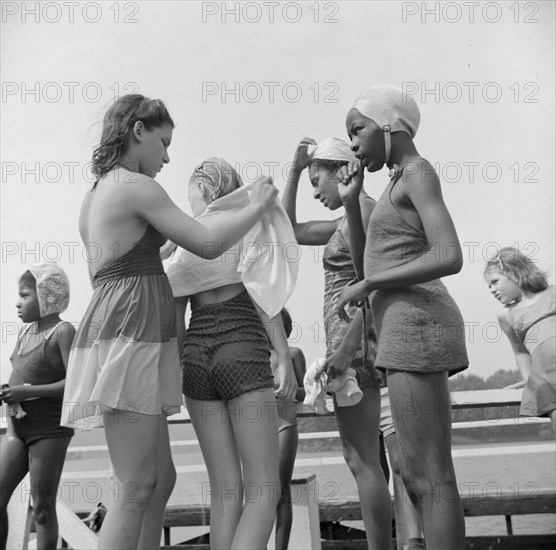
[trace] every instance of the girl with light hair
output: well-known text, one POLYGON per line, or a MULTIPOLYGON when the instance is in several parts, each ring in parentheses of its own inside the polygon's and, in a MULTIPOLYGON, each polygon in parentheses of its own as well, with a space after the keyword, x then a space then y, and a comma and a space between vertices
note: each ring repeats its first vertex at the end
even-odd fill
MULTIPOLYGON (((174 296, 178 339, 182 365, 182 387, 187 407, 207 467, 211 490, 210 495, 211 515, 210 544, 213 549, 258 550, 267 546, 280 496, 279 449, 276 396, 292 402, 297 390, 297 382, 280 312, 293 289, 297 265, 286 261, 282 246, 292 244, 291 226, 277 199, 272 207, 234 249, 217 259, 205 261, 178 247, 169 262, 167 272, 174 296), (272 242, 279 247, 272 259, 262 254, 252 259, 249 254, 249 245, 272 242), (277 354, 277 382, 275 386, 270 358, 270 344, 277 354), (191 307, 191 317, 186 331, 185 315, 188 302, 191 307), (273 233, 265 233, 265 228, 274 229, 273 233)), ((195 168, 188 185, 188 196, 194 217, 208 226, 240 215, 238 209, 252 191, 227 161, 212 156, 195 168)))
POLYGON ((505 247, 500 249, 497 255, 488 260, 484 273, 490 292, 503 306, 497 315, 498 323, 508 338, 515 356, 515 361, 524 381, 514 387, 524 387, 520 409, 520 415, 527 416, 549 417, 553 428, 556 434, 556 316, 555 285, 549 285, 545 273, 528 257, 516 248, 505 247))

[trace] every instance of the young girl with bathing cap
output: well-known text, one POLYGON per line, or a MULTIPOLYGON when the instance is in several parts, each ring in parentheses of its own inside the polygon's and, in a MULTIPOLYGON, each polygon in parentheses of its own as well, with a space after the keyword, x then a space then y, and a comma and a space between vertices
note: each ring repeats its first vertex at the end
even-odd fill
MULTIPOLYGON (((303 138, 297 147, 282 200, 294 228, 295 235, 300 245, 325 245, 323 260, 325 275, 324 320, 327 352, 328 357, 334 353, 348 327, 347 323, 338 317, 336 306, 341 290, 356 279, 356 265, 362 262, 362 251, 358 260, 350 251, 351 241, 365 242, 364 229, 376 202, 361 188, 357 196, 345 194, 346 187, 341 184, 348 163, 355 163, 356 159, 346 142, 337 138, 330 138, 317 145, 313 138, 303 138), (307 167, 314 191, 312 196, 333 212, 343 206, 347 212, 353 211, 351 218, 345 215, 332 221, 322 220, 298 222, 296 214, 296 200, 300 175, 307 167), (311 155, 307 149, 316 147, 311 155)), ((388 489, 379 459, 379 428, 380 402, 379 383, 372 368, 372 357, 364 358, 361 343, 363 321, 360 312, 356 318, 358 332, 354 348, 354 354, 345 365, 355 371, 358 384, 363 391, 363 398, 356 406, 340 407, 334 399, 334 408, 343 448, 344 458, 356 480, 369 548, 391 548, 391 518, 388 489)), ((369 334, 371 356, 374 352, 372 341, 374 336, 369 334)), ((357 175, 362 180, 363 172, 357 175)))
MULTIPOLYGON (((393 417, 400 449, 401 471, 406 488, 422 517, 427 548, 431 550, 463 549, 465 544, 464 519, 451 456, 451 404, 447 381, 449 375, 464 370, 468 364, 464 338, 463 318, 440 278, 460 271, 462 266, 461 250, 455 228, 442 196, 439 179, 431 165, 419 155, 413 142, 420 120, 419 111, 412 97, 404 97, 401 90, 392 86, 374 86, 360 95, 347 115, 346 124, 353 152, 369 172, 378 171, 386 164, 390 170, 390 181, 370 217, 364 254, 364 280, 344 289, 338 301, 338 314, 346 318, 344 307, 369 298, 377 335, 376 367, 386 372, 393 417)), ((344 370, 349 354, 342 346, 340 352, 329 360, 327 369, 344 370)), ((346 179, 356 174, 358 166, 354 165, 346 179)))
POLYGON ((172 292, 160 258, 160 248, 168 238, 201 257, 216 257, 235 244, 255 223, 274 199, 278 191, 266 179, 253 185, 252 199, 237 217, 207 228, 180 210, 154 178, 170 159, 168 155, 174 124, 163 102, 134 94, 120 97, 106 112, 100 144, 93 154, 93 172, 98 180, 86 194, 80 212, 79 229, 89 255, 88 265, 94 291, 77 333, 70 356, 64 399, 63 425, 87 430, 103 422, 115 480, 121 485, 114 502, 110 504, 99 537, 98 549, 157 548, 160 544, 165 506, 174 486, 176 474, 171 457, 166 416, 178 412, 182 403, 180 373, 172 292))
POLYGON ((484 274, 491 293, 503 306, 497 315, 498 322, 509 340, 515 355, 516 363, 523 379, 524 388, 520 410, 520 414, 526 416, 548 416, 556 433, 556 317, 555 286, 548 284, 545 273, 536 266, 531 259, 512 246, 500 249, 498 254, 487 262, 484 274))
POLYGON ((18 409, 18 416, 7 415, 8 429, 0 444, 0 549, 6 549, 8 530, 7 506, 13 492, 28 472, 30 473, 30 487, 24 489, 32 495, 34 520, 36 525, 38 547, 47 550, 56 550, 58 540, 58 526, 56 512, 57 492, 68 445, 74 433, 73 429, 59 426, 67 364, 71 345, 75 332, 73 325, 60 319, 60 314, 67 309, 69 301, 69 282, 65 272, 55 263, 46 263, 32 266, 20 277, 19 286, 18 315, 23 322, 28 324, 21 332, 11 359, 13 369, 6 388, 1 389, 0 399, 8 404, 10 410, 18 409))
MULTIPOLYGON (((211 548, 250 549, 265 549, 271 533, 279 496, 279 448, 275 394, 290 401, 295 397, 297 385, 289 349, 280 313, 283 302, 271 312, 263 310, 264 303, 250 287, 249 270, 266 261, 258 256, 255 266, 242 263, 245 253, 242 241, 241 246, 212 261, 205 261, 180 248, 176 250, 167 269, 175 300, 179 342, 183 342, 182 355, 183 390, 189 414, 206 464, 211 486, 211 548), (271 368, 269 341, 277 355, 277 390, 271 368), (186 331, 184 318, 188 300, 191 305, 191 317, 186 331)), ((219 220, 228 220, 238 215, 236 205, 246 199, 248 191, 235 170, 225 160, 212 157, 197 167, 190 178, 188 193, 193 215, 209 227, 219 220)), ((277 294, 277 289, 267 277, 257 279, 257 285, 265 293, 277 294)), ((278 202, 265 216, 261 226, 272 226, 277 217, 278 202)), ((280 252, 267 267, 278 269, 283 256, 280 252)), ((251 230, 243 240, 249 243, 258 243, 251 230)), ((283 212, 283 218, 291 232, 287 218, 283 212)))

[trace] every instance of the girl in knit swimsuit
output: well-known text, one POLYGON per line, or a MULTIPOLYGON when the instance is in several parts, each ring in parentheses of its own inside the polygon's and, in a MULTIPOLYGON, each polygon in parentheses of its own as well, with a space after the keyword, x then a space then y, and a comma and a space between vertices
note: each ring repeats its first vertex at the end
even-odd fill
MULTIPOLYGON (((465 523, 451 456, 451 405, 447 376, 465 369, 468 363, 465 345, 463 320, 458 308, 439 278, 459 272, 462 266, 461 249, 453 223, 442 197, 439 179, 432 166, 418 154, 413 141, 420 119, 418 108, 412 97, 404 97, 401 90, 392 86, 374 86, 360 95, 347 115, 346 125, 352 148, 364 168, 371 172, 379 171, 385 164, 391 169, 391 179, 370 217, 364 254, 364 280, 343 290, 338 302, 338 314, 347 317, 344 308, 347 304, 359 304, 369 297, 377 335, 376 367, 386 372, 392 410, 400 451, 402 477, 407 490, 421 515, 427 550, 464 549, 465 523)), ((338 353, 330 358, 325 368, 341 372, 348 363, 345 350, 341 345, 338 353)), ((347 176, 348 181, 359 169, 354 164, 347 176)), ((354 177, 348 185, 358 185, 354 177)))
MULTIPOLYGON (((200 260, 178 248, 167 269, 175 300, 179 342, 183 343, 182 352, 183 389, 189 414, 206 464, 210 482, 211 521, 210 540, 212 549, 258 550, 266 547, 271 533, 280 494, 279 473, 279 443, 275 395, 291 401, 295 396, 297 385, 289 349, 280 313, 270 319, 247 291, 238 266, 242 253, 237 249, 209 262, 200 260), (276 389, 271 369, 269 341, 278 355, 278 383, 276 389), (186 331, 184 321, 188 300, 191 306, 191 317, 186 331)), ((211 157, 198 166, 190 178, 188 193, 193 215, 208 225, 216 219, 231 219, 225 205, 236 202, 243 181, 230 164, 222 159, 211 157)), ((267 281, 259 281, 270 292, 267 281)))
POLYGON ((154 178, 169 160, 168 151, 175 125, 163 102, 134 94, 120 97, 106 112, 100 146, 93 153, 93 172, 97 178, 93 188, 86 193, 80 214, 79 229, 89 255, 88 267, 94 291, 76 335, 70 356, 64 398, 63 425, 87 430, 103 422, 115 480, 119 485, 102 526, 98 545, 99 549, 159 548, 166 503, 174 487, 176 473, 171 456, 166 416, 178 412, 182 403, 180 373, 172 292, 160 259, 160 248, 168 238, 197 255, 214 259, 232 246, 255 224, 278 192, 266 179, 254 184, 252 199, 235 219, 215 224, 209 229, 182 212, 154 178))
POLYGON ((524 416, 548 416, 556 434, 556 319, 555 286, 548 284, 545 274, 526 256, 516 248, 506 247, 500 250, 497 256, 488 261, 485 270, 485 278, 493 295, 504 306, 497 315, 498 322, 509 340, 515 355, 516 362, 522 376, 524 389, 519 413, 524 416))
POLYGON ((29 323, 20 335, 11 360, 13 368, 7 387, 0 392, 0 399, 8 404, 8 430, 0 445, 0 481, 1 491, 0 520, 0 548, 5 550, 8 532, 7 506, 13 492, 26 474, 30 472, 30 488, 23 488, 24 492, 30 489, 33 502, 33 514, 36 526, 38 547, 45 550, 56 550, 58 540, 58 526, 56 512, 57 491, 68 446, 74 431, 60 426, 60 419, 67 363, 71 345, 75 332, 73 325, 60 319, 59 314, 67 308, 69 301, 69 282, 65 273, 55 264, 40 264, 32 267, 22 275, 19 284, 18 316, 25 323, 29 323))

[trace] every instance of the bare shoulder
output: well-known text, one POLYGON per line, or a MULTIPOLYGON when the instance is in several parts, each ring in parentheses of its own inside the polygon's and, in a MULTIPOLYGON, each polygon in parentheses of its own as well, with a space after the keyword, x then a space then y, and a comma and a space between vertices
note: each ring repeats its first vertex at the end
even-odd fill
POLYGON ((133 174, 133 177, 129 179, 124 187, 130 204, 134 205, 138 211, 142 213, 146 209, 157 207, 164 205, 170 200, 169 196, 162 186, 154 179, 148 176, 141 174, 133 174))
POLYGON ((509 313, 509 309, 505 307, 499 309, 496 315, 497 319, 498 322, 503 330, 510 329, 509 313))
POLYGON ((435 169, 429 161, 421 157, 417 157, 407 163, 400 178, 401 184, 408 183, 410 188, 425 188, 429 186, 440 186, 440 180, 435 169), (421 184, 418 186, 415 184, 421 184))
MULTIPOLYGON (((369 218, 377 203, 375 199, 367 195, 365 195, 360 198, 360 202, 361 214, 365 225, 369 218)), ((365 227, 366 230, 366 224, 365 227)))
POLYGON ((292 360, 293 361, 305 362, 305 357, 301 349, 297 347, 290 347, 290 352, 292 360))
POLYGON ((76 332, 75 327, 69 322, 63 322, 58 325, 47 342, 45 349, 46 356, 50 362, 55 365, 64 362, 64 357, 67 357, 70 351, 76 332))
POLYGON ((73 324, 67 321, 64 321, 57 327, 52 336, 50 341, 55 343, 59 346, 69 346, 70 348, 76 333, 76 330, 73 324))

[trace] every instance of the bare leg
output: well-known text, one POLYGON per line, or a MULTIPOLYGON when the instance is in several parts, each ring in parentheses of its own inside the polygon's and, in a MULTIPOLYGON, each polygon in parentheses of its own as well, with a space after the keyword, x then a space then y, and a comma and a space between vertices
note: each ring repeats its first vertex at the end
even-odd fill
MULTIPOLYGON (((14 491, 29 471, 28 450, 23 441, 15 437, 8 432, 2 439, 0 443, 0 550, 6 550, 6 546, 9 526, 8 523, 7 506, 14 491)), ((21 498, 19 494, 16 498, 21 498)))
POLYGON ((382 469, 379 456, 379 432, 380 398, 379 388, 369 388, 364 390, 363 400, 357 405, 346 407, 336 407, 335 412, 343 447, 344 457, 356 481, 361 505, 361 510, 366 531, 369 550, 391 549, 391 514, 390 495, 382 469))
POLYGON ((280 489, 280 497, 276 512, 276 550, 287 550, 291 531, 292 521, 291 482, 298 443, 298 431, 297 426, 287 426, 279 432, 279 467, 280 489))
POLYGON ((263 390, 250 392, 230 401, 228 407, 236 442, 242 464, 245 494, 245 505, 235 533, 231 549, 244 550, 260 550, 266 548, 273 527, 280 488, 279 484, 277 416, 275 396, 271 387, 263 390))
POLYGON ((410 539, 418 539, 422 537, 418 513, 413 503, 409 498, 402 480, 399 461, 399 451, 396 433, 393 433, 386 436, 385 440, 388 450, 393 479, 395 499, 396 535, 397 545, 400 550, 409 544, 410 539))
POLYGON ((451 404, 447 381, 447 372, 422 375, 403 372, 389 371, 387 379, 392 411, 398 439, 402 477, 409 495, 423 519, 423 529, 428 550, 463 550, 465 545, 465 526, 462 506, 456 481, 451 452, 451 404))
POLYGON ((41 439, 29 444, 29 465, 31 488, 31 492, 33 499, 33 512, 37 533, 37 550, 56 550, 58 539, 58 526, 56 512, 56 502, 58 488, 68 446, 71 440, 71 436, 67 437, 41 439))
POLYGON ((120 410, 114 410, 103 414, 105 432, 117 487, 113 501, 109 507, 101 529, 98 545, 98 550, 137 550, 144 517, 157 484, 157 460, 160 423, 160 415, 146 415, 120 410))
POLYGON ((166 505, 170 497, 176 481, 176 472, 171 453, 167 420, 165 416, 159 416, 159 425, 156 464, 156 475, 157 483, 144 515, 138 548, 148 550, 159 547, 161 541, 166 505))
POLYGON ((187 408, 206 464, 209 477, 209 484, 202 487, 203 501, 210 495, 211 519, 210 534, 211 550, 222 550, 230 548, 242 512, 243 496, 243 488, 241 466, 227 406, 223 401, 200 401, 186 397, 187 408))

